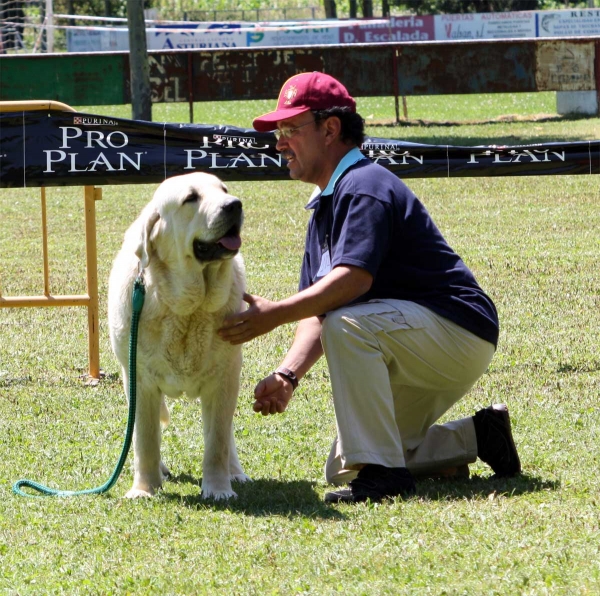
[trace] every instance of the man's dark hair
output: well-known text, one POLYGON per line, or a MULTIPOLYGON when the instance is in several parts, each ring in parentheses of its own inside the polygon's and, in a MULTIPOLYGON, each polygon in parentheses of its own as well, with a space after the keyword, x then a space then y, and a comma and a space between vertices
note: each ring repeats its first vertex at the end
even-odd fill
POLYGON ((341 123, 341 139, 345 142, 351 142, 359 147, 362 145, 365 136, 364 131, 364 119, 358 113, 354 112, 348 107, 334 107, 323 110, 313 110, 312 112, 317 123, 328 118, 333 116, 338 117, 341 123))

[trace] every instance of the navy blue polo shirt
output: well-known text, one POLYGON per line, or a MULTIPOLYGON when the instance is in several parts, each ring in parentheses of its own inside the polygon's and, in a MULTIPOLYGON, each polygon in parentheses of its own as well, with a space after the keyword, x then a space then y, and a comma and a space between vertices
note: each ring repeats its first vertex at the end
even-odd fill
POLYGON ((493 302, 483 291, 466 265, 448 244, 420 201, 400 179, 383 167, 365 158, 356 147, 342 159, 326 188, 312 197, 306 208, 314 210, 308 225, 299 289, 306 289, 338 265, 351 265, 366 269, 373 277, 373 284, 368 292, 355 301, 362 302, 374 299, 388 298, 412 301, 426 307, 495 345, 498 340, 498 316, 493 302))

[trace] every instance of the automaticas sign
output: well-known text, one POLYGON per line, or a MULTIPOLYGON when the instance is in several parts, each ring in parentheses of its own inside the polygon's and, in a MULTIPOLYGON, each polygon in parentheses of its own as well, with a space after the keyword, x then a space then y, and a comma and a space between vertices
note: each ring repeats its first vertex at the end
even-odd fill
MULTIPOLYGON (((37 111, 0 114, 0 187, 124 184, 160 182, 169 177, 194 171, 211 172, 226 180, 262 180, 289 179, 285 158, 275 149, 276 140, 273 134, 229 126, 153 123, 68 112, 37 111)), ((365 156, 403 178, 426 177, 536 175, 551 174, 600 174, 600 141, 509 146, 469 147, 409 143, 398 140, 368 137, 361 148, 365 156)))

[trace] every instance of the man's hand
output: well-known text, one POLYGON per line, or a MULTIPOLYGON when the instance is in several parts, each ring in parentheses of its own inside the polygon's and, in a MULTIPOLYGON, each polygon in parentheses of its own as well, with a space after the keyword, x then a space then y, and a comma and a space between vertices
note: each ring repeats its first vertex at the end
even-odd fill
POLYGON ((229 342, 234 345, 240 344, 251 340, 261 335, 269 332, 282 323, 278 316, 279 312, 277 308, 277 303, 268 300, 261 297, 244 293, 243 299, 249 306, 247 310, 228 317, 224 320, 223 325, 218 331, 219 336, 224 340, 229 342))
POLYGON ((267 377, 258 383, 254 391, 255 399, 252 410, 265 416, 284 412, 292 396, 293 390, 292 384, 288 379, 276 374, 272 374, 267 377))

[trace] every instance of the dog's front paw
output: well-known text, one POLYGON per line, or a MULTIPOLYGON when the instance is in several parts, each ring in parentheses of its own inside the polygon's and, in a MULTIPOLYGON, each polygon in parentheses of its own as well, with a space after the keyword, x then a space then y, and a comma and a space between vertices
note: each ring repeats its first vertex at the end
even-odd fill
POLYGON ((232 498, 237 498, 237 493, 231 489, 221 490, 216 489, 207 487, 203 483, 202 490, 202 499, 226 500, 232 498))
POLYGON ((236 474, 232 474, 230 477, 231 481, 243 483, 248 482, 252 482, 252 479, 244 473, 242 472, 243 473, 236 474))
POLYGON ((126 493, 125 498, 131 499, 144 498, 149 498, 154 496, 155 490, 151 488, 145 489, 133 487, 126 493))

